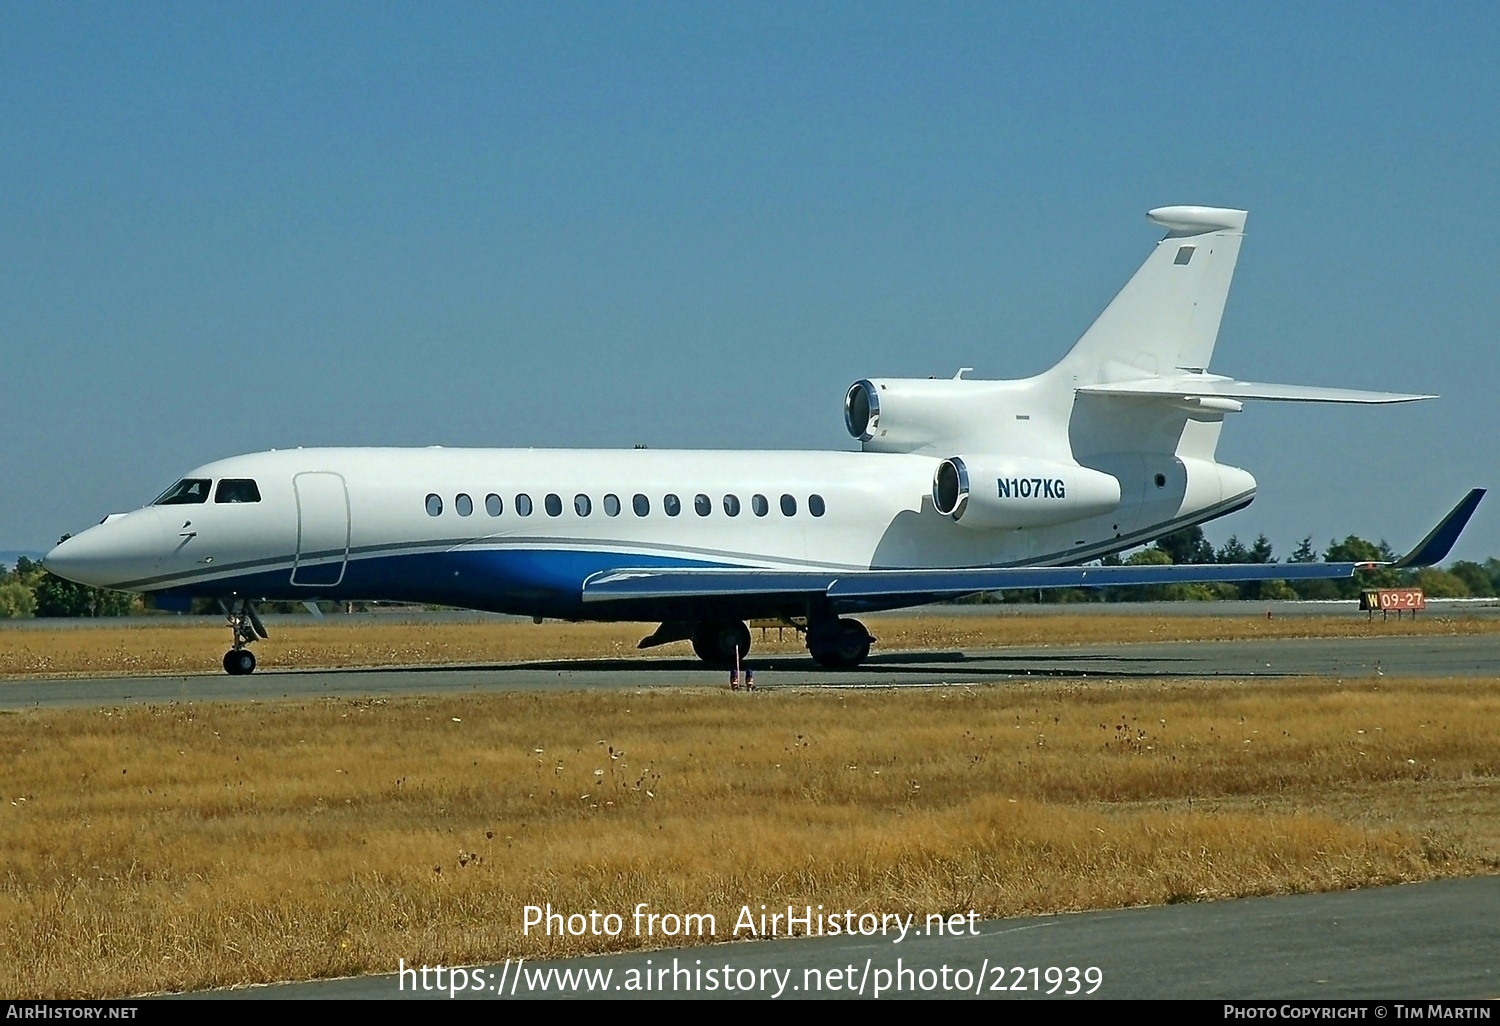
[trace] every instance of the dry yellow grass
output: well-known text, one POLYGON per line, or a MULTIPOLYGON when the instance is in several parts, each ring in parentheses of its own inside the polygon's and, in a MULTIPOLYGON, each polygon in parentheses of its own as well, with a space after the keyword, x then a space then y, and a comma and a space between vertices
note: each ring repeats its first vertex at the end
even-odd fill
POLYGON ((1500 681, 1374 682, 1055 683, 944 691, 523 693, 429 699, 189 705, 25 712, 0 716, 0 745, 8 754, 0 823, 0 992, 18 996, 96 996, 393 970, 397 959, 449 965, 610 949, 648 941, 523 938, 523 905, 627 913, 640 901, 661 912, 716 914, 722 940, 742 904, 925 913, 975 910, 987 916, 1299 891, 1494 871, 1500 866, 1500 754, 1492 743, 1500 712, 1500 681))
MULTIPOLYGON (((636 624, 421 623, 341 622, 334 618, 300 625, 273 627, 271 639, 254 647, 263 668, 348 667, 503 662, 534 659, 634 657, 640 655, 692 655, 685 642, 641 653, 635 645, 651 628, 636 624)), ((1115 615, 1103 614, 1038 616, 999 611, 993 616, 879 618, 869 621, 879 641, 876 651, 935 650, 1013 645, 1078 644, 1126 641, 1221 640, 1264 638, 1471 634, 1500 632, 1500 618, 1426 616, 1416 620, 1370 620, 1361 614, 1277 618, 1115 615)), ((226 628, 141 621, 140 626, 0 631, 0 677, 188 673, 216 672, 229 638, 226 628)), ((753 633, 752 655, 803 654, 803 644, 790 629, 779 642, 775 631, 753 633)))

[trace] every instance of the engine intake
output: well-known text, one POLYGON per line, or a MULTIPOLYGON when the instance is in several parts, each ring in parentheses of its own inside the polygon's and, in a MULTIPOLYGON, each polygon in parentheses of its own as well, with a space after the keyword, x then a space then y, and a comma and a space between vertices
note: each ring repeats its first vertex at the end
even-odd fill
POLYGON ((1043 527, 1107 513, 1119 505, 1121 494, 1118 478, 1075 464, 1030 459, 980 455, 951 457, 941 462, 935 471, 932 490, 933 503, 938 512, 967 527, 978 529, 1009 529, 1043 527))
POLYGON ((934 449, 951 452, 965 444, 961 439, 972 438, 977 427, 1031 408, 1016 409, 1017 398, 1025 394, 1024 383, 951 379, 861 379, 848 388, 844 402, 844 420, 850 435, 863 443, 864 451, 909 452, 934 449))
POLYGON ((871 441, 879 427, 880 407, 878 391, 874 383, 868 380, 860 380, 853 384, 846 395, 844 406, 844 415, 847 429, 852 436, 863 442, 871 441))

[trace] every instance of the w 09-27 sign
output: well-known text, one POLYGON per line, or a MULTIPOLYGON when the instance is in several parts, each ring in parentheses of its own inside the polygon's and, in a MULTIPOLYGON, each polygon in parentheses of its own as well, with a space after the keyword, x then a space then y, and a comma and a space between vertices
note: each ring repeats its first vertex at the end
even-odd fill
POLYGON ((1426 609, 1424 592, 1419 588, 1401 588, 1399 589, 1378 589, 1366 590, 1361 593, 1360 610, 1389 612, 1394 611, 1414 611, 1426 609))

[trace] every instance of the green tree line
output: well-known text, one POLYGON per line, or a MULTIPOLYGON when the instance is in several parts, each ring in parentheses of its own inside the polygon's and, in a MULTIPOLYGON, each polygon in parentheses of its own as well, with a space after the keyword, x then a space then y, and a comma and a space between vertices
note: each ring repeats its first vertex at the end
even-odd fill
POLYGON ((71 582, 50 573, 37 562, 21 556, 13 570, 0 567, 0 618, 121 616, 145 611, 140 596, 130 593, 90 587, 71 582))
MULTIPOLYGON (((1446 569, 1432 568, 1400 571, 1389 569, 1361 572, 1352 578, 1287 582, 1278 580, 1231 583, 1205 583, 1097 588, 1075 588, 999 593, 1000 602, 1073 602, 1356 599, 1361 591, 1370 588, 1421 587, 1429 598, 1493 597, 1500 594, 1500 559, 1488 558, 1484 563, 1457 561, 1446 569)), ((1249 547, 1233 535, 1217 550, 1205 537, 1200 527, 1195 526, 1166 536, 1123 560, 1106 556, 1103 565, 1159 565, 1277 563, 1271 543, 1261 534, 1249 547)), ((1320 556, 1309 537, 1303 539, 1288 558, 1287 563, 1391 561, 1398 557, 1386 542, 1375 543, 1351 534, 1342 541, 1331 540, 1320 556)))

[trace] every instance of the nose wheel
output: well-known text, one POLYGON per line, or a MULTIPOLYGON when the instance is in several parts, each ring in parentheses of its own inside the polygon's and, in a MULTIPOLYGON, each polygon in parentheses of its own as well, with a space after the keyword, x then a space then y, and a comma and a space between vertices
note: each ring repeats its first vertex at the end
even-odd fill
POLYGON ((233 636, 232 647, 223 657, 222 664, 225 672, 231 675, 247 675, 253 673, 256 667, 256 658, 247 646, 257 640, 266 639, 268 635, 264 626, 249 600, 240 598, 227 607, 221 603, 233 636))
POLYGON ((248 648, 230 650, 224 654, 223 661, 224 670, 231 675, 247 675, 253 672, 256 666, 256 657, 248 648))

